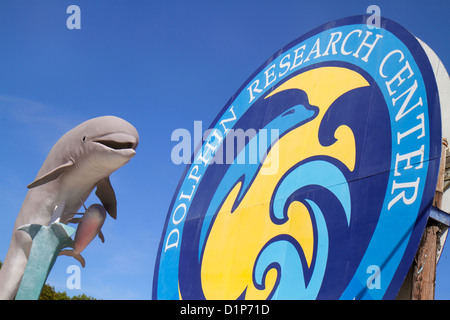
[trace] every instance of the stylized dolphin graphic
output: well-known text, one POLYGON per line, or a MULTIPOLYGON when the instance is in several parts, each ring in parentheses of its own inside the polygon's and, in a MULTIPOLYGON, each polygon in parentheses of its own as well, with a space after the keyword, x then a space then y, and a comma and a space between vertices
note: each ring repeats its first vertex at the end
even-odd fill
POLYGON ((308 70, 297 75, 275 88, 265 99, 290 90, 301 90, 306 93, 308 105, 315 106, 316 110, 298 105, 273 120, 273 126, 279 129, 281 138, 273 145, 266 160, 275 149, 278 153, 278 170, 269 175, 263 175, 258 165, 231 165, 216 188, 204 217, 200 238, 201 247, 197 258, 201 266, 201 291, 207 299, 234 299, 238 298, 255 299, 315 299, 319 293, 326 270, 329 253, 328 207, 323 205, 329 201, 339 203, 332 213, 343 212, 342 217, 348 227, 352 214, 351 195, 346 176, 342 170, 353 172, 356 161, 356 142, 352 129, 344 124, 332 129, 331 135, 334 139, 331 144, 321 142, 320 128, 327 127, 327 112, 340 97, 355 89, 370 86, 367 80, 355 71, 342 67, 328 66, 308 70), (295 123, 302 124, 293 127, 295 123))
POLYGON ((60 252, 60 255, 64 255, 71 256, 78 260, 83 267, 85 267, 85 262, 84 258, 80 254, 94 238, 98 235, 100 239, 104 242, 104 237, 101 229, 104 223, 106 216, 106 212, 103 206, 99 204, 94 204, 88 207, 82 218, 78 218, 72 219, 72 223, 76 219, 80 219, 80 221, 76 231, 74 242, 74 250, 64 250, 60 252))
POLYGON ((135 154, 135 150, 139 141, 137 130, 129 123, 122 119, 112 116, 93 118, 79 125, 62 136, 51 149, 35 180, 28 186, 29 190, 16 220, 9 249, 0 273, 0 299, 13 299, 18 289, 24 271, 26 267, 31 245, 31 239, 29 235, 16 229, 27 224, 35 224, 46 225, 58 219, 62 223, 66 223, 78 210, 96 186, 96 194, 109 214, 116 219, 116 200, 114 191, 109 180, 110 174, 127 163, 135 154))
MULTIPOLYGON (((242 185, 240 189, 239 196, 236 202, 240 202, 253 181, 254 177, 261 168, 261 163, 243 163, 245 164, 231 166, 224 176, 211 201, 203 223, 201 234, 200 243, 204 243, 205 238, 216 212, 229 192, 229 188, 233 185, 240 179, 242 180, 242 185)), ((318 111, 310 105, 308 110, 304 105, 300 104, 291 108, 287 111, 277 117, 265 126, 263 129, 268 131, 274 129, 278 129, 278 135, 282 136, 289 130, 305 121, 309 121, 316 116, 318 111)), ((249 152, 251 141, 238 153, 237 158, 249 152)), ((278 137, 270 136, 270 140, 269 147, 272 147, 278 137)), ((251 140, 258 141, 259 137, 259 133, 251 140)), ((201 255, 202 251, 198 253, 201 255)))

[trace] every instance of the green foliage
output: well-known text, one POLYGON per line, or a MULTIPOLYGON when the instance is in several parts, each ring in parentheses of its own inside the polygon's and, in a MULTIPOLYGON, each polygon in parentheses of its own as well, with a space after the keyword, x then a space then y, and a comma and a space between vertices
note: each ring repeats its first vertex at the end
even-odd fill
POLYGON ((39 300, 96 300, 95 298, 87 296, 88 295, 82 294, 76 296, 70 297, 69 297, 65 291, 61 292, 56 292, 54 288, 54 287, 51 286, 47 284, 45 284, 40 295, 39 300))

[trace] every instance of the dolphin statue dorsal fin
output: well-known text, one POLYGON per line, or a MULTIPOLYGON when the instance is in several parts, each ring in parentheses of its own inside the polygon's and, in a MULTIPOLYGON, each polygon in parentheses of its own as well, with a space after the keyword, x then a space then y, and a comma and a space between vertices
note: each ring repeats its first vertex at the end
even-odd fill
POLYGON ((100 230, 98 234, 98 236, 101 240, 103 244, 105 241, 104 235, 103 234, 101 230, 100 230))
POLYGON ((35 180, 30 184, 26 187, 30 189, 44 184, 58 178, 58 177, 68 169, 74 165, 74 162, 71 158, 70 160, 63 164, 55 168, 49 172, 40 177, 35 180))
POLYGON ((95 193, 100 200, 106 210, 110 216, 114 219, 116 219, 117 215, 117 203, 115 193, 110 182, 109 177, 106 177, 98 182, 97 184, 97 188, 95 193))

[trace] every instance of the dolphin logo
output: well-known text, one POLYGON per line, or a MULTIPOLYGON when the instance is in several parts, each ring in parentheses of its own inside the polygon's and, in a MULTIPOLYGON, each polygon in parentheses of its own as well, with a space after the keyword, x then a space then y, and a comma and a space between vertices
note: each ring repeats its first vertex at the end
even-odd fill
POLYGON ((349 225, 352 211, 348 183, 340 167, 351 172, 355 169, 356 145, 353 131, 345 125, 339 126, 334 133, 335 141, 330 145, 324 145, 320 142, 319 129, 327 111, 337 99, 351 90, 369 86, 368 82, 358 73, 349 69, 331 66, 309 70, 290 79, 271 92, 265 99, 287 90, 302 90, 307 94, 309 105, 318 107, 317 114, 300 106, 286 112, 280 117, 274 120, 274 124, 284 132, 283 120, 287 122, 288 131, 276 143, 268 153, 268 159, 275 147, 279 153, 279 170, 272 175, 261 175, 257 169, 230 166, 210 203, 202 231, 201 273, 202 289, 207 299, 234 299, 241 297, 248 299, 285 299, 289 298, 306 299, 315 298, 321 286, 327 264, 329 236, 325 213, 313 198, 297 199, 297 193, 311 186, 310 193, 315 193, 317 188, 328 190, 327 196, 335 197, 343 208, 345 223, 349 225), (308 149, 298 142, 308 139, 308 149), (302 123, 293 129, 290 121, 302 123))
POLYGON ((92 119, 82 123, 65 134, 55 143, 38 173, 36 179, 28 186, 29 190, 25 198, 15 223, 12 237, 9 249, 0 273, 0 299, 13 299, 17 291, 28 260, 32 240, 26 233, 16 230, 21 226, 28 224, 48 225, 55 220, 65 224, 75 214, 96 186, 96 194, 108 213, 115 219, 117 214, 117 207, 115 194, 108 177, 115 171, 127 163, 134 156, 139 140, 138 132, 131 124, 120 118, 112 116, 105 116, 92 119))

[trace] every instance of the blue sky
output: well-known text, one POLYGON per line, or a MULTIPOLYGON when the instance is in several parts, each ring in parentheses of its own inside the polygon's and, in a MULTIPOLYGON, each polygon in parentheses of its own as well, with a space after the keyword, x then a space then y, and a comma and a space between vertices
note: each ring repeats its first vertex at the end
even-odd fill
MULTIPOLYGON (((52 146, 62 134, 83 121, 100 115, 114 115, 124 118, 136 127, 141 137, 136 157, 110 177, 118 199, 118 220, 107 219, 103 229, 106 242, 95 239, 83 253, 87 267, 81 270, 81 290, 70 290, 66 287, 67 267, 79 263, 66 256, 59 258, 48 280, 57 290, 66 291, 71 295, 82 293, 102 299, 150 299, 155 259, 168 208, 185 166, 171 163, 171 132, 178 128, 193 130, 194 121, 199 120, 207 126, 246 79, 276 51, 303 34, 329 21, 364 13, 369 5, 378 4, 382 15, 398 22, 424 41, 434 50, 449 70, 450 66, 450 44, 447 34, 450 3, 444 0, 424 1, 323 1, 283 1, 267 0, 217 1, 71 0, 0 0, 0 134, 2 138, 2 155, 0 162, 0 259, 5 259, 13 225, 27 191, 26 186, 33 180, 52 146), (81 8, 81 30, 70 30, 66 28, 67 6, 75 4, 81 8)), ((436 299, 450 299, 450 250, 447 244, 438 267, 436 299)), ((94 196, 86 204, 99 202, 94 196)))

